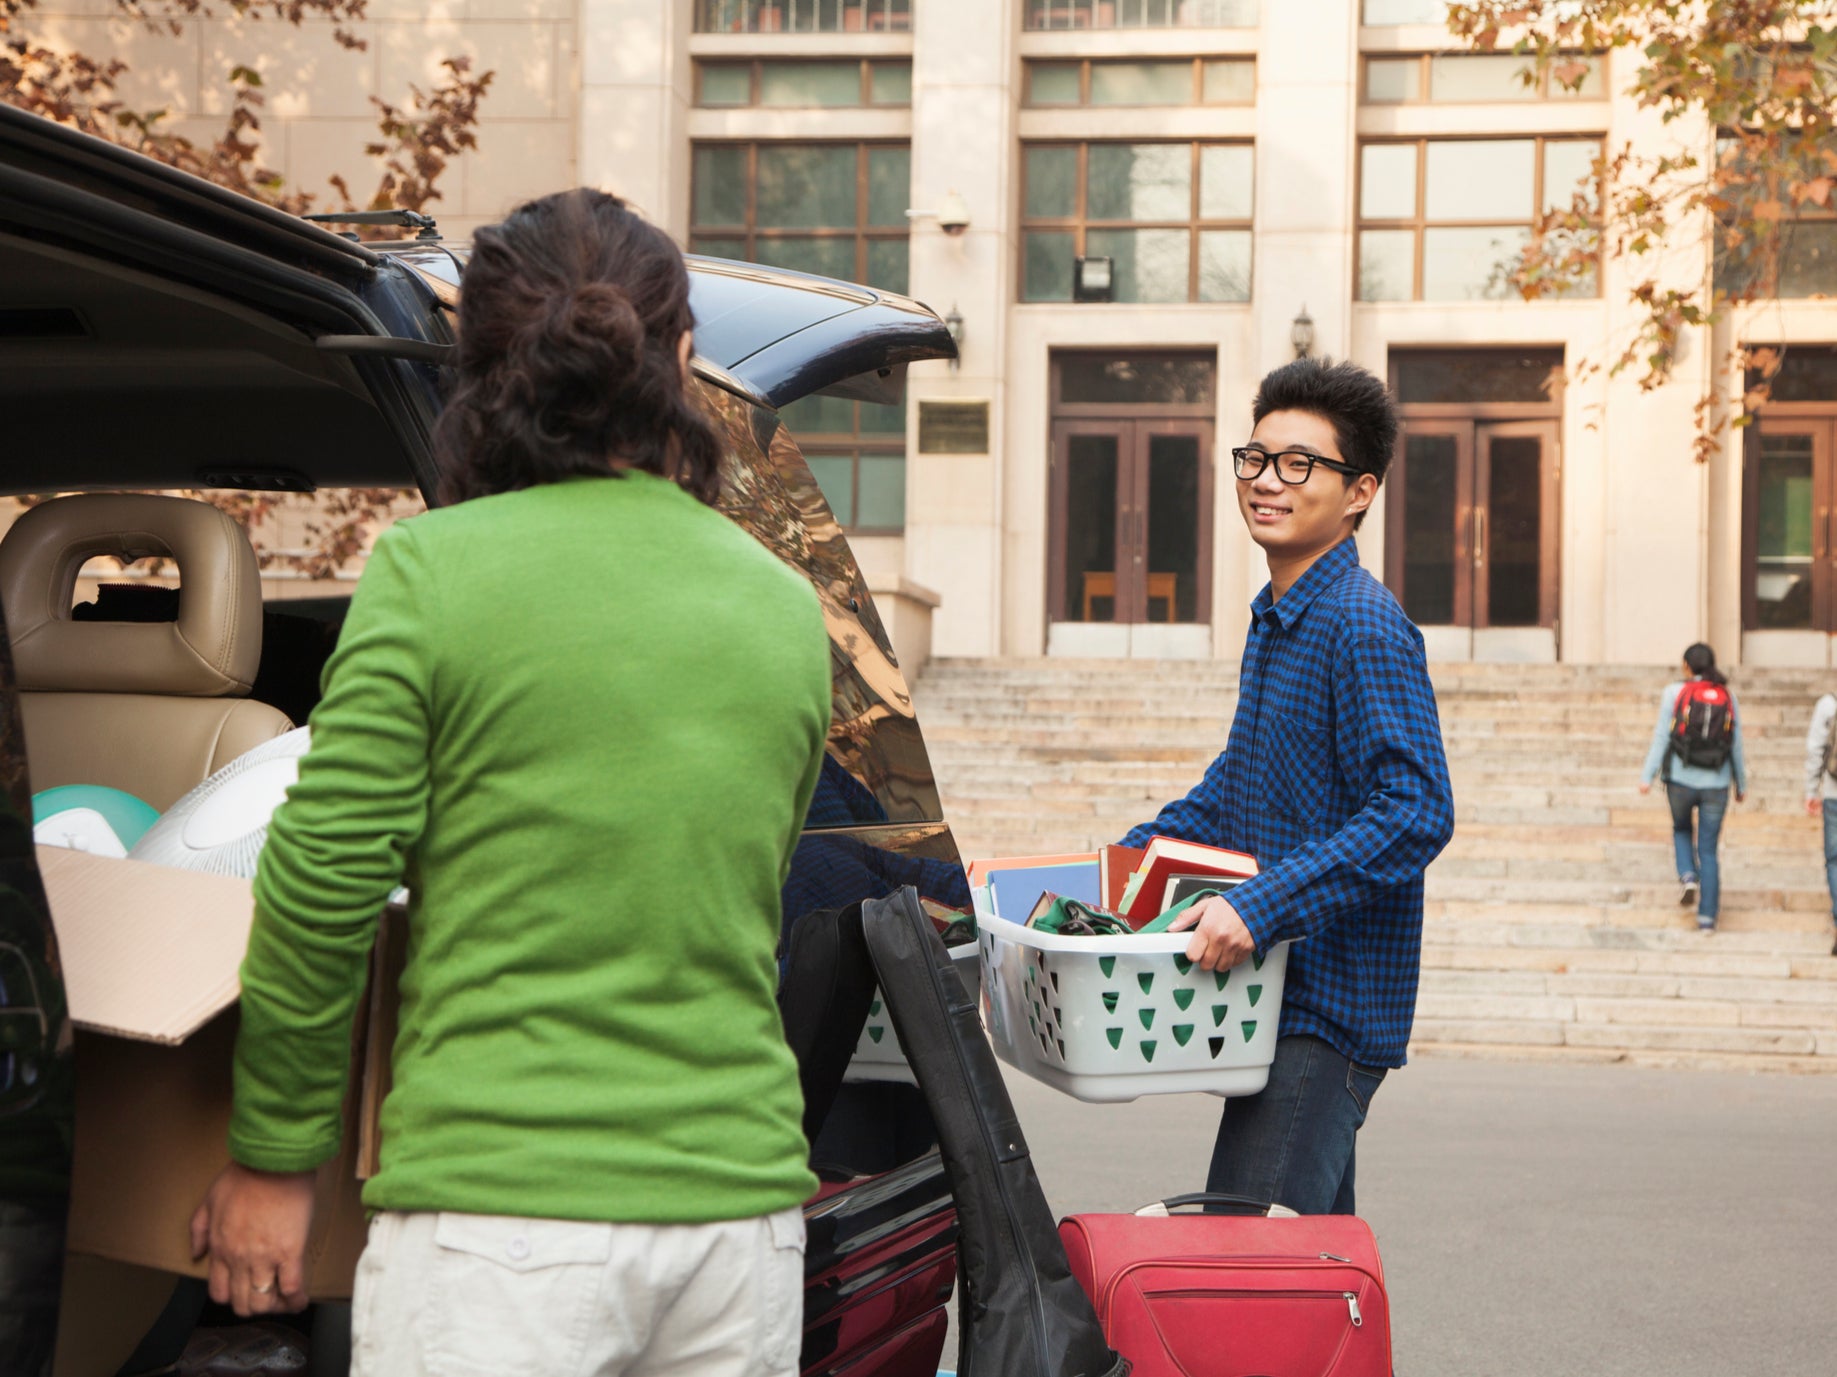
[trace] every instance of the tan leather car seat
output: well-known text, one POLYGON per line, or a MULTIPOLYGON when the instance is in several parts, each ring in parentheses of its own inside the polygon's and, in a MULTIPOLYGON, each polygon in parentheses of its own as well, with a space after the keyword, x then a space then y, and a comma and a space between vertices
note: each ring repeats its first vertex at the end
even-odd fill
POLYGON ((231 518, 205 502, 153 495, 99 494, 56 498, 26 511, 0 541, 0 589, 22 707, 33 790, 83 782, 123 789, 162 811, 235 756, 293 727, 284 713, 247 698, 260 659, 262 620, 259 566, 245 533, 231 518), (182 591, 177 621, 150 623, 75 621, 71 615, 76 579, 85 561, 96 556, 144 557, 169 556, 178 566, 182 591))

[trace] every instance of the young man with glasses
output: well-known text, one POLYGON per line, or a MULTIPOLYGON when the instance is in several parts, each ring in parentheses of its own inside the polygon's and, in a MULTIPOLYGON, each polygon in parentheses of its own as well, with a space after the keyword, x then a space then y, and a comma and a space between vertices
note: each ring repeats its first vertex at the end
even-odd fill
POLYGON ((1382 482, 1397 435, 1398 420, 1382 382, 1356 366, 1302 359, 1269 373, 1255 397, 1253 437, 1233 454, 1239 512, 1267 559, 1271 580, 1253 601, 1236 714, 1225 748, 1192 791, 1123 839, 1138 848, 1158 834, 1244 851, 1258 860, 1259 875, 1190 909, 1174 926, 1193 931, 1186 955, 1207 970, 1225 969, 1281 940, 1300 939, 1289 953, 1280 1037, 1266 1090, 1226 1104, 1206 1189, 1282 1203, 1305 1214, 1354 1213, 1354 1140, 1385 1071, 1403 1064, 1419 980, 1424 871, 1453 833, 1452 799, 1438 716, 1419 633, 1387 590, 1360 566, 1354 535, 1382 482))

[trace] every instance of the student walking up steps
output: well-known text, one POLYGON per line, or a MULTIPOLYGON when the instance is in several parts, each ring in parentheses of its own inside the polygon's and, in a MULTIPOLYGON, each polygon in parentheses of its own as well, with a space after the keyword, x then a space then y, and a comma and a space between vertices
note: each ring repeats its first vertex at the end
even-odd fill
POLYGON ((1682 664, 1687 677, 1664 689, 1638 791, 1649 794, 1654 778, 1663 778, 1671 811, 1681 907, 1696 904, 1699 931, 1713 933, 1718 923, 1720 892, 1718 845, 1732 782, 1737 803, 1743 801, 1748 788, 1738 707, 1709 645, 1697 642, 1685 651, 1682 664))

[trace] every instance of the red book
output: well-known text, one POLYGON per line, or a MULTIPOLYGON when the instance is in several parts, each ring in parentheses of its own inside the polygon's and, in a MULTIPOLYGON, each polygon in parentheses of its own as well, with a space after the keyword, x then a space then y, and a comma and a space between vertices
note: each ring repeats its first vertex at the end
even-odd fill
POLYGON ((1117 911, 1133 926, 1139 927, 1159 916, 1168 880, 1177 875, 1215 875, 1223 877, 1247 878, 1258 873, 1254 858, 1242 853, 1161 836, 1152 839, 1136 872, 1141 878, 1127 907, 1117 911))
POLYGON ((1131 875, 1143 860, 1145 849, 1106 844, 1098 852, 1101 907, 1112 912, 1118 912, 1124 890, 1131 875))

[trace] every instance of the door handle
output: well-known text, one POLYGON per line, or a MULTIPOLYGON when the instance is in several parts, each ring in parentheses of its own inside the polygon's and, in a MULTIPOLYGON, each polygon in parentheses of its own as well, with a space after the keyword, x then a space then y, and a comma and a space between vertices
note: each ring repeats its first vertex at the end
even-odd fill
POLYGON ((1473 509, 1474 533, 1474 558, 1477 566, 1483 566, 1487 558, 1485 508, 1477 506, 1473 509))
POLYGON ((1814 536, 1814 558, 1824 559, 1831 551, 1830 530, 1830 507, 1820 507, 1817 512, 1817 521, 1814 536))

